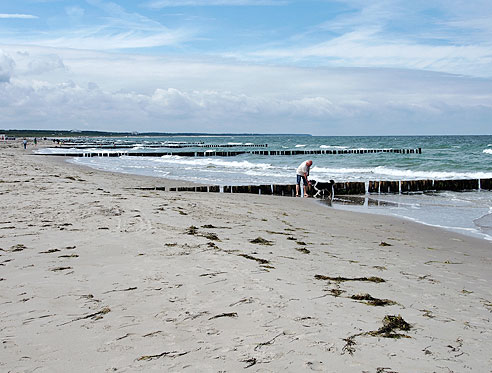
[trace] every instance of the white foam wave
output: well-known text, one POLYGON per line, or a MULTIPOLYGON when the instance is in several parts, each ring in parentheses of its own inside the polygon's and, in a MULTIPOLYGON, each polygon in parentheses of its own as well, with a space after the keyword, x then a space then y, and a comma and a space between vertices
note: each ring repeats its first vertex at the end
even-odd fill
POLYGON ((296 147, 294 148, 299 148, 304 147, 307 145, 305 144, 298 144, 294 146, 296 147))
POLYGON ((192 158, 176 156, 162 156, 164 157, 154 158, 152 159, 156 162, 163 163, 171 163, 175 165, 183 165, 201 167, 208 167, 212 166, 219 167, 241 169, 270 169, 274 168, 271 164, 265 163, 254 163, 247 161, 229 161, 217 158, 192 158))
POLYGON ((239 146, 244 144, 240 142, 229 142, 226 144, 231 145, 239 146))
POLYGON ((324 145, 320 145, 320 148, 323 149, 348 149, 348 147, 346 146, 340 146, 324 145))
POLYGON ((419 171, 399 169, 394 169, 382 166, 371 168, 330 168, 318 167, 314 166, 312 170, 312 174, 316 173, 334 175, 345 175, 364 176, 376 179, 403 179, 407 180, 416 179, 467 179, 492 178, 492 173, 482 172, 458 172, 436 171, 419 171))
POLYGON ((492 154, 492 149, 484 149, 483 152, 484 153, 488 154, 492 154))

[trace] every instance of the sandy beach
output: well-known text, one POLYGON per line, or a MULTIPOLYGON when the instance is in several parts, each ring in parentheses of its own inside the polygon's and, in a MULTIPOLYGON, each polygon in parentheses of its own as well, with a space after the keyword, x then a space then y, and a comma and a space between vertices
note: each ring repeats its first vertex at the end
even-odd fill
POLYGON ((73 165, 58 158, 35 155, 17 143, 0 143, 2 174, 0 181, 0 329, 1 341, 0 370, 6 372, 131 372, 136 371, 183 372, 389 372, 492 372, 492 243, 395 218, 334 210, 312 199, 216 193, 164 192, 137 188, 179 185, 176 181, 103 172, 73 165))

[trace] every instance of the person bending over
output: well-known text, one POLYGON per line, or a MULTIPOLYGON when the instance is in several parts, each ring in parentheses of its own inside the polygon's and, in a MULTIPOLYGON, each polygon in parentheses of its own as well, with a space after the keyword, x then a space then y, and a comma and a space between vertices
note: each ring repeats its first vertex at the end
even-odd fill
POLYGON ((310 168, 312 165, 312 160, 307 160, 300 164, 296 172, 297 176, 296 193, 296 197, 300 197, 300 184, 301 178, 303 181, 303 191, 304 197, 308 197, 307 192, 307 186, 311 184, 308 180, 308 179, 310 168))

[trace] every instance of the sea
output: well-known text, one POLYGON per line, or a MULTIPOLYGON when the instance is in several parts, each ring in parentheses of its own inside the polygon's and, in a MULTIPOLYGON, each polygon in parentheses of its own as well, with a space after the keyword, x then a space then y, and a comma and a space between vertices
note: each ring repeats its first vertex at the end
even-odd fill
MULTIPOLYGON (((309 177, 318 181, 334 180, 338 182, 353 181, 395 181, 428 179, 439 180, 462 179, 492 179, 492 136, 345 136, 275 135, 175 135, 159 137, 142 137, 88 138, 81 140, 87 147, 83 149, 46 148, 39 151, 43 153, 99 152, 103 155, 109 152, 128 152, 119 157, 71 157, 70 162, 102 170, 174 179, 209 185, 294 184, 296 178, 295 171, 299 164, 309 158, 314 162, 309 177), (421 148, 421 153, 402 154, 390 152, 355 154, 267 155, 247 153, 231 157, 212 156, 214 151, 297 150, 334 150, 413 149, 421 148), (132 152, 172 152, 173 155, 143 157, 131 156, 132 152), (199 157, 180 156, 178 152, 207 152, 212 154, 199 157), (110 144, 115 149, 99 149, 92 144, 110 144)), ((463 192, 433 192, 402 194, 368 194, 354 198, 336 197, 328 208, 343 209, 359 212, 391 215, 481 238, 492 242, 492 191, 476 190, 463 192)))

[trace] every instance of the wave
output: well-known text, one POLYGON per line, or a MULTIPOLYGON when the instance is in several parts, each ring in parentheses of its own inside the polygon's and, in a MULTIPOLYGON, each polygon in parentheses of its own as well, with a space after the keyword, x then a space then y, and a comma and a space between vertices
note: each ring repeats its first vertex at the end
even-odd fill
POLYGON ((271 164, 265 163, 254 163, 247 161, 231 161, 215 158, 194 158, 175 156, 163 156, 158 158, 152 158, 153 162, 164 163, 170 163, 174 165, 182 165, 202 167, 218 166, 219 167, 241 169, 270 169, 274 168, 271 164))
POLYGON ((305 144, 298 144, 294 146, 296 147, 294 148, 299 148, 304 147, 307 145, 305 144))
POLYGON ((313 175, 316 173, 332 175, 334 176, 339 175, 350 175, 367 178, 380 179, 403 179, 407 180, 416 179, 479 179, 492 178, 492 173, 482 172, 459 172, 437 171, 419 171, 399 169, 394 169, 382 166, 378 166, 373 168, 330 168, 318 167, 314 166, 312 170, 313 175))
POLYGON ((483 152, 484 153, 488 154, 492 154, 492 149, 484 149, 483 152))
POLYGON ((348 149, 348 147, 346 146, 338 146, 324 145, 320 145, 320 148, 323 149, 348 149))

